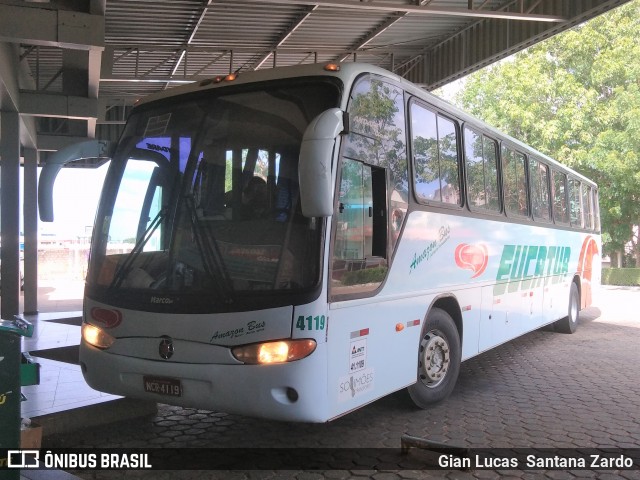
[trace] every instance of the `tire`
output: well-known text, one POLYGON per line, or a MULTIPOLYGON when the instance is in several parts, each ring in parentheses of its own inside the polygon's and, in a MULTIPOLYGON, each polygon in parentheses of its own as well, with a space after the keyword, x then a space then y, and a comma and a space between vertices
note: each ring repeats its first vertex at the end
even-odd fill
POLYGON ((580 306, 580 295, 577 284, 575 282, 571 284, 568 308, 568 315, 554 323, 555 331, 558 332, 568 334, 573 334, 576 330, 578 325, 580 306))
POLYGON ((428 314, 420 341, 418 353, 418 361, 417 382, 408 388, 409 395, 415 404, 421 408, 427 408, 447 398, 454 388, 459 374, 461 354, 461 345, 459 333, 451 316, 443 310, 438 308, 433 308, 428 314))

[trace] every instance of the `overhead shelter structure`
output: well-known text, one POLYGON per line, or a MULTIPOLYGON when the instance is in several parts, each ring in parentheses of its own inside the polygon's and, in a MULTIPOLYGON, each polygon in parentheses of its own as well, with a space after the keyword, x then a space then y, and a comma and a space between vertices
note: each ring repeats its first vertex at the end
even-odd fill
MULTIPOLYGON (((436 88, 618 6, 629 0, 206 0, 0 0, 0 115, 1 288, 0 307, 2 319, 19 313, 19 279, 21 268, 25 269, 24 312, 37 312, 37 215, 36 196, 37 166, 46 162, 50 153, 90 137, 115 141, 134 102, 142 96, 178 85, 229 73, 316 62, 359 61, 381 66, 428 89, 436 88), (24 219, 24 268, 19 265, 20 214, 24 219), (24 193, 19 190, 20 165, 24 165, 24 193), (23 213, 19 211, 20 196, 24 197, 23 213)), ((79 165, 92 167, 97 163, 89 159, 79 165)))

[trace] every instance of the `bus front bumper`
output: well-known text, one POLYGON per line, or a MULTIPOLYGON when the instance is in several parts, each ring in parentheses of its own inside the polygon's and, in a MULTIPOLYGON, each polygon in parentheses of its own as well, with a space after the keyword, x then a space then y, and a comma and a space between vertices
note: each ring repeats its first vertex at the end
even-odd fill
POLYGON ((83 374, 88 385, 97 390, 112 394, 182 406, 279 420, 309 422, 324 422, 330 419, 327 405, 327 369, 326 344, 319 344, 314 352, 306 358, 293 362, 269 365, 242 365, 181 363, 143 359, 110 353, 91 346, 82 341, 80 347, 80 361, 83 374))

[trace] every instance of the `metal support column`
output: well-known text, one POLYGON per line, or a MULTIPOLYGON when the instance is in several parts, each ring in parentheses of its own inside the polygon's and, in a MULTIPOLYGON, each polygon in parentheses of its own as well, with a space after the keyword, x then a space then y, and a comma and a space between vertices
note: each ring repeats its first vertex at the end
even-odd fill
POLYGON ((24 314, 34 314, 38 312, 38 306, 37 289, 38 285, 37 276, 38 240, 37 183, 38 151, 34 149, 25 149, 24 154, 24 190, 23 199, 24 237, 24 263, 23 267, 24 281, 24 314))
POLYGON ((19 265, 19 233, 20 157, 20 121, 18 112, 7 112, 3 111, 0 115, 0 204, 1 258, 0 273, 1 279, 0 314, 1 318, 11 318, 19 313, 20 278, 19 265))

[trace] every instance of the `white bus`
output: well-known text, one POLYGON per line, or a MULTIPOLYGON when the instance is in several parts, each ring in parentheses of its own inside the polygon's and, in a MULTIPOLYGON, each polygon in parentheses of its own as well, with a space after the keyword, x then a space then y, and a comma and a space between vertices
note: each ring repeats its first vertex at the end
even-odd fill
POLYGON ((96 219, 86 285, 80 361, 88 385, 103 392, 173 404, 290 421, 326 422, 405 387, 417 405, 424 408, 447 397, 456 384, 460 362, 546 324, 569 334, 575 330, 580 309, 590 304, 601 274, 597 185, 542 154, 480 122, 399 77, 379 68, 355 63, 299 66, 231 75, 165 91, 143 100, 134 108, 110 163, 96 219))

